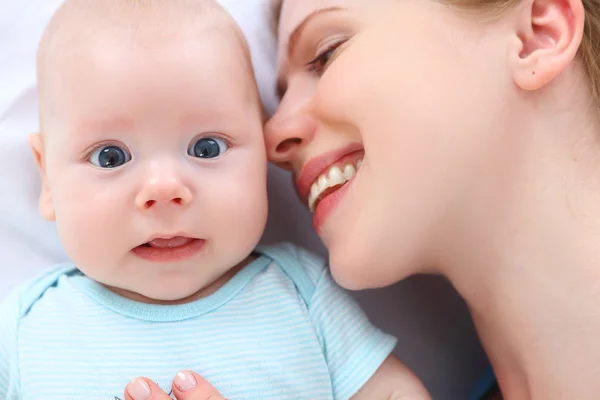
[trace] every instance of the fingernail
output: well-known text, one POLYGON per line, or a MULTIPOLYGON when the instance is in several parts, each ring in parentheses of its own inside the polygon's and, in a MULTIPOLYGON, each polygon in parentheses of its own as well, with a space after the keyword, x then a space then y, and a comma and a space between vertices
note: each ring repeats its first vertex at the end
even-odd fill
POLYGON ((182 371, 178 373, 174 379, 174 382, 180 391, 184 392, 192 390, 197 384, 196 380, 190 372, 186 371, 182 371))
POLYGON ((151 394, 151 390, 146 381, 141 378, 136 378, 127 385, 127 391, 131 397, 135 400, 146 400, 150 398, 151 394))

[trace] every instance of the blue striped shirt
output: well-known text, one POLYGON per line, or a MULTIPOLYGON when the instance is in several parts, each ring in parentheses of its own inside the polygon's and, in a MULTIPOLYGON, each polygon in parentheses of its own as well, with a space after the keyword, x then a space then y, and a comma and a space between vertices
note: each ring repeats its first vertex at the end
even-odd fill
POLYGON ((113 400, 121 398, 127 382, 137 376, 147 376, 168 392, 174 375, 184 369, 196 371, 211 382, 225 397, 236 400, 299 399, 348 399, 361 388, 393 350, 396 340, 372 326, 358 306, 332 279, 323 261, 310 253, 288 244, 258 248, 261 256, 238 273, 216 293, 191 303, 171 306, 143 304, 119 296, 82 274, 72 265, 55 268, 15 292, 0 305, 0 399, 84 399, 113 400))

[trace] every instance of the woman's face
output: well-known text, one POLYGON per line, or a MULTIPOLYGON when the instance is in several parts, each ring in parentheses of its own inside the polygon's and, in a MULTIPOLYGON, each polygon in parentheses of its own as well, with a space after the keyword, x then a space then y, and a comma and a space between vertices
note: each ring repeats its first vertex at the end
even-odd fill
POLYGON ((493 148, 504 145, 498 139, 511 122, 513 88, 508 67, 508 49, 515 44, 502 22, 482 24, 438 2, 426 0, 284 0, 279 28, 279 90, 282 97, 280 108, 266 126, 266 139, 270 160, 293 170, 298 192, 304 203, 313 208, 315 228, 329 250, 332 273, 341 285, 353 289, 383 286, 435 265, 452 233, 453 222, 469 205, 481 181, 478 177, 493 148))

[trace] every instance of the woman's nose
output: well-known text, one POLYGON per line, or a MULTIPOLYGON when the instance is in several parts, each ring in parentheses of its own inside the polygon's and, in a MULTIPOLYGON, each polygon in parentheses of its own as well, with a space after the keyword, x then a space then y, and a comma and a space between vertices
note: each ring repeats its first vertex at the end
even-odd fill
POLYGON ((267 151, 267 155, 270 161, 284 168, 290 168, 292 160, 299 155, 299 151, 312 141, 315 131, 316 123, 314 118, 310 112, 301 109, 291 112, 285 109, 285 105, 283 103, 270 120, 266 124, 264 130, 265 140, 267 151))
POLYGON ((154 209, 164 206, 177 207, 182 207, 191 203, 193 195, 190 189, 175 172, 165 168, 165 169, 155 171, 150 175, 137 195, 135 201, 137 208, 143 211, 154 209))

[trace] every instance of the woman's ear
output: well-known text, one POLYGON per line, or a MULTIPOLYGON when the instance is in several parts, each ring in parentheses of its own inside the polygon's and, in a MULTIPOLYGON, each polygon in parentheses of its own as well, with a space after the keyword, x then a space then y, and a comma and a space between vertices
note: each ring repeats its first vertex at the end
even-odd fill
POLYGON ((516 45, 511 49, 510 58, 514 82, 522 89, 530 91, 540 89, 553 80, 570 65, 577 53, 583 37, 585 15, 582 0, 524 0, 514 9, 516 45))
POLYGON ((40 133, 36 133, 29 136, 28 140, 32 150, 37 165, 40 172, 42 184, 41 192, 39 200, 39 209, 41 216, 48 220, 55 220, 55 212, 52 198, 47 178, 44 154, 44 144, 43 137, 40 133))

